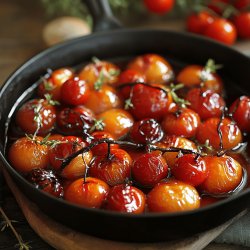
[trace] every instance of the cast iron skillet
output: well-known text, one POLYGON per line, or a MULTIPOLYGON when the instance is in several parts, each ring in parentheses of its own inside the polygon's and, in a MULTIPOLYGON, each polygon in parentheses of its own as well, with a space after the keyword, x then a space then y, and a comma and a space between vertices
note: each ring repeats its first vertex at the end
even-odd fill
MULTIPOLYGON (((11 167, 4 151, 6 125, 8 121, 12 107, 23 92, 27 89, 45 73, 48 68, 55 69, 65 66, 73 66, 88 60, 93 56, 103 59, 114 59, 137 55, 150 52, 162 54, 174 62, 186 64, 204 64, 208 58, 213 58, 217 63, 225 65, 221 73, 225 77, 226 91, 239 95, 243 93, 250 95, 250 59, 236 51, 232 49, 212 41, 192 35, 166 31, 135 29, 122 29, 111 31, 100 32, 89 36, 78 38, 51 48, 33 57, 17 70, 6 82, 0 91, 0 144, 2 165, 8 172, 22 192, 50 217, 66 225, 83 232, 105 238, 115 240, 144 242, 155 241, 164 241, 183 238, 215 227, 225 222, 247 208, 250 202, 250 192, 249 188, 238 194, 215 204, 194 211, 166 214, 165 213, 134 215, 115 213, 103 210, 83 208, 58 199, 36 189, 11 167)), ((113 20, 110 10, 103 0, 97 1, 90 0, 88 3, 92 11, 102 11, 101 21, 97 19, 98 29, 102 28, 117 27, 117 22, 113 20)))

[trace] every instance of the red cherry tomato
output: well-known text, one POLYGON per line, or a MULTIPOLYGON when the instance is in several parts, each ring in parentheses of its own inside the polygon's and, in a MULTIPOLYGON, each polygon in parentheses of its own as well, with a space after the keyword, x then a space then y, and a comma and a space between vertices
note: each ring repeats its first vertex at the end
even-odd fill
POLYGON ((239 37, 246 39, 249 39, 250 37, 250 11, 246 12, 244 12, 237 15, 234 19, 234 23, 236 27, 239 37))
POLYGON ((180 181, 171 180, 165 183, 158 183, 149 193, 147 197, 148 209, 152 212, 175 212, 186 211, 196 209, 200 207, 200 198, 198 193, 196 189, 192 186, 188 184, 184 183, 180 181))
POLYGON ((73 78, 68 80, 62 85, 61 90, 61 99, 65 104, 74 105, 80 105, 86 103, 87 99, 88 101, 89 93, 89 88, 85 81, 81 80, 77 77, 75 77, 73 78))
POLYGON ((208 156, 204 157, 204 160, 207 166, 208 170, 208 176, 204 182, 202 183, 200 187, 203 192, 213 194, 217 194, 226 193, 235 189, 240 183, 241 182, 243 173, 241 165, 235 160, 231 157, 226 155, 221 157, 213 156, 208 156))
POLYGON ((231 23, 231 22, 227 20, 222 18, 219 18, 215 20, 209 25, 208 25, 204 33, 204 35, 208 37, 218 41, 224 43, 228 45, 231 45, 235 43, 237 37, 237 33, 235 25, 231 23))
POLYGON ((250 97, 246 96, 241 96, 241 97, 234 101, 234 102, 230 107, 229 111, 230 111, 234 119, 241 130, 246 132, 250 132, 250 97))
POLYGON ((190 109, 186 108, 180 108, 177 112, 173 113, 170 113, 165 116, 161 124, 164 131, 166 133, 171 135, 182 136, 189 138, 195 136, 198 128, 200 124, 200 118, 198 114, 194 111, 190 109))
POLYGON ((143 213, 145 209, 145 200, 146 200, 145 196, 143 192, 137 188, 133 186, 125 184, 120 184, 122 185, 118 185, 111 188, 107 198, 107 204, 106 208, 109 210, 123 212, 137 214, 143 213))
POLYGON ((173 7, 175 3, 175 0, 143 0, 144 2, 144 4, 148 10, 154 13, 160 14, 164 14, 172 10, 173 7))
POLYGON ((186 21, 186 26, 188 31, 199 34, 202 34, 208 25, 212 23, 216 17, 212 15, 206 11, 201 11, 201 12, 190 14, 192 15, 189 15, 186 21))
POLYGON ((56 120, 56 110, 54 106, 50 104, 47 100, 43 99, 32 99, 22 105, 20 109, 17 111, 16 118, 16 122, 19 127, 25 132, 30 134, 34 134, 38 130, 38 134, 42 135, 46 134, 54 128, 56 120))
POLYGON ((243 10, 249 6, 250 6, 250 0, 236 0, 234 3, 234 5, 237 9, 242 10, 243 10))
POLYGON ((119 79, 117 85, 118 83, 118 87, 119 86, 125 83, 140 83, 138 82, 144 83, 146 79, 143 73, 140 72, 136 70, 132 69, 126 69, 120 74, 119 79))
POLYGON ((214 149, 219 150, 221 145, 224 149, 230 149, 236 147, 242 140, 242 135, 240 130, 238 126, 228 118, 225 118, 221 120, 219 119, 221 118, 210 118, 205 121, 200 125, 198 130, 197 133, 197 139, 201 144, 205 144, 207 140, 209 143, 214 149), (220 129, 221 133, 222 140, 220 140, 220 135, 219 131, 220 129))
POLYGON ((132 161, 132 160, 129 154, 125 151, 121 149, 110 148, 110 154, 109 156, 107 151, 106 154, 102 155, 97 155, 92 161, 90 166, 89 171, 90 176, 98 178, 104 181, 110 185, 111 186, 115 186, 115 185, 124 183, 126 179, 130 177, 130 172, 132 161))
POLYGON ((36 135, 35 140, 30 139, 26 137, 22 137, 15 141, 11 146, 8 153, 8 157, 12 165, 16 170, 21 172, 23 173, 27 173, 33 169, 38 168, 45 168, 47 167, 49 163, 48 146, 40 144, 39 143, 44 139, 41 137, 37 136, 36 135))
POLYGON ((109 191, 109 187, 106 183, 101 180, 94 178, 89 177, 85 179, 85 183, 83 178, 78 179, 74 181, 66 188, 65 193, 65 200, 69 201, 75 204, 86 207, 96 208, 100 208, 103 204, 105 201, 109 191))
POLYGON ((210 90, 207 90, 203 91, 202 89, 198 88, 194 88, 189 91, 186 97, 187 101, 189 101, 190 105, 189 107, 193 110, 198 113, 201 119, 207 119, 213 117, 220 117, 225 106, 225 102, 223 98, 218 94, 210 90))
POLYGON ((187 154, 177 159, 177 160, 174 166, 171 170, 171 172, 174 176, 177 179, 193 186, 197 186, 204 182, 208 175, 208 172, 205 161, 204 162, 203 157, 197 157, 197 155, 191 154, 187 154))
POLYGON ((163 136, 163 131, 160 124, 155 120, 153 119, 146 119, 139 121, 134 123, 134 124, 130 131, 130 137, 134 142, 139 143, 154 143, 161 140, 163 136))
POLYGON ((168 166, 165 160, 162 156, 157 154, 156 152, 151 152, 153 153, 147 153, 142 155, 135 160, 132 167, 132 175, 136 182, 141 185, 145 187, 151 187, 155 186, 158 182, 167 176, 168 172, 168 166))

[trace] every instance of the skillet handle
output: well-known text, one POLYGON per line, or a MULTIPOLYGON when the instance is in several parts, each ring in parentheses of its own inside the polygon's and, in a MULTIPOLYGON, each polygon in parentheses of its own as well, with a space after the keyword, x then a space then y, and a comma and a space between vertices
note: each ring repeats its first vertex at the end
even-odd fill
POLYGON ((88 8, 93 18, 93 30, 94 32, 98 31, 102 31, 115 29, 120 28, 122 27, 121 23, 115 18, 109 5, 108 0, 84 0, 84 2, 88 8))

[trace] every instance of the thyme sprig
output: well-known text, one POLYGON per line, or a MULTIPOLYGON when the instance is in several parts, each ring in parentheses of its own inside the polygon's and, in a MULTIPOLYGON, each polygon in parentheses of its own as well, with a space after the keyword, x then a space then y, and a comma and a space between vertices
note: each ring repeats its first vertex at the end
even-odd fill
POLYGON ((190 105, 190 102, 182 98, 178 97, 178 94, 177 96, 176 91, 184 87, 184 84, 180 83, 175 85, 174 84, 170 84, 170 93, 175 103, 179 106, 184 108, 188 105, 190 105))
POLYGON ((216 64, 214 60, 210 58, 207 62, 202 71, 201 70, 200 78, 202 82, 205 82, 211 79, 211 75, 212 73, 216 73, 218 69, 220 69, 224 66, 220 64, 216 64))

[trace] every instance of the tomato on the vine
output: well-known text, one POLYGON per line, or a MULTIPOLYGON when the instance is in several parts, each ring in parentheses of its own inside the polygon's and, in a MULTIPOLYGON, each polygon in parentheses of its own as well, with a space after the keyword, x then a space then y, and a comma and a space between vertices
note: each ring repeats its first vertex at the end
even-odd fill
POLYGON ((144 0, 144 4, 148 10, 154 13, 160 14, 164 14, 170 11, 171 11, 174 6, 175 2, 175 0, 144 0))

